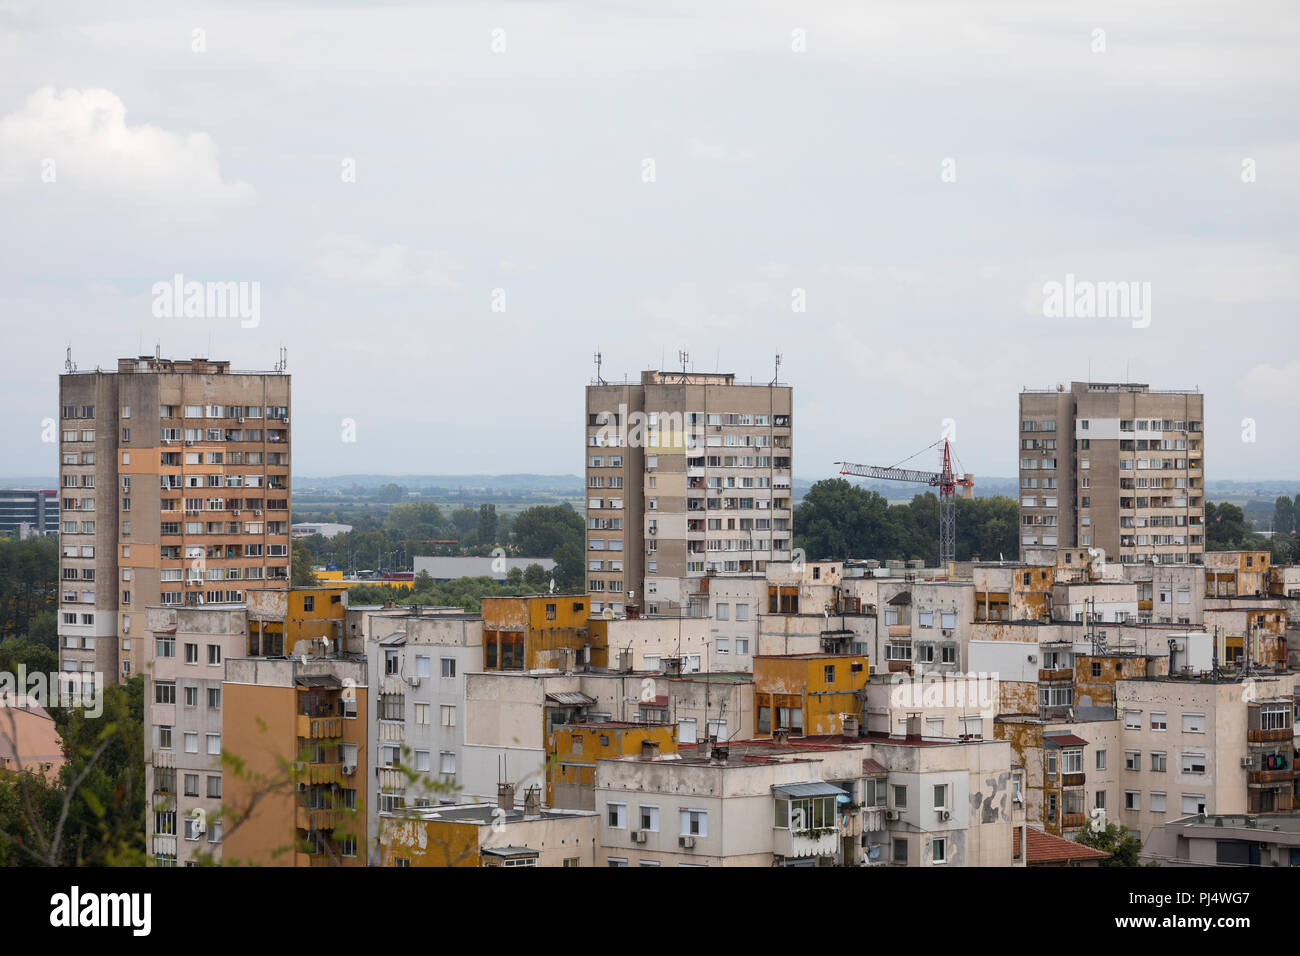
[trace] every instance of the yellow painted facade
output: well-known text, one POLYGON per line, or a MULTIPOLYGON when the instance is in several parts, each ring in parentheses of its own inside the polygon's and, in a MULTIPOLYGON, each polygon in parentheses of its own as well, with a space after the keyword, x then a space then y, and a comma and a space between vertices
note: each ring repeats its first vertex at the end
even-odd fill
POLYGON ((676 725, 650 724, 596 723, 562 725, 546 737, 546 776, 545 799, 548 806, 589 809, 594 797, 596 760, 642 754, 647 745, 656 749, 659 755, 677 754, 676 725), (592 800, 582 800, 576 791, 590 790, 592 800))
POLYGON ((527 670, 573 666, 579 663, 583 654, 591 653, 593 665, 598 657, 607 661, 607 644, 598 647, 589 626, 590 599, 585 595, 547 595, 484 597, 481 602, 485 670, 527 670))
POLYGON ((774 729, 786 729, 797 735, 839 734, 843 732, 845 714, 857 717, 861 711, 861 696, 865 691, 870 671, 867 655, 812 654, 808 655, 758 655, 754 657, 754 687, 755 737, 769 737, 774 729))

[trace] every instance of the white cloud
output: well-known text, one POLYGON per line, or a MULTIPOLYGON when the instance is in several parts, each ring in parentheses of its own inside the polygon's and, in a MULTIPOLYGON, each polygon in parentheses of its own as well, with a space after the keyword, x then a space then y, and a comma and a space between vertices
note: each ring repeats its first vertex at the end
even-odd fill
POLYGON ((176 133, 151 124, 129 125, 123 100, 107 89, 57 90, 48 85, 31 94, 21 108, 0 119, 0 189, 12 191, 52 190, 61 199, 65 190, 77 197, 147 213, 170 212, 179 217, 205 218, 218 209, 246 204, 255 192, 246 182, 226 180, 221 173, 216 144, 205 132, 176 133))
POLYGON ((748 150, 732 150, 721 144, 712 144, 694 136, 689 142, 689 152, 693 157, 727 165, 747 165, 753 163, 755 159, 753 152, 748 150))
POLYGON ((348 238, 334 233, 327 233, 315 242, 312 272, 325 280, 361 285, 420 286, 447 291, 457 290, 462 286, 450 275, 455 263, 440 254, 414 251, 404 244, 378 245, 365 240, 348 238))
POLYGON ((1279 367, 1268 364, 1255 365, 1240 381, 1241 395, 1247 402, 1272 405, 1285 412, 1290 418, 1300 406, 1300 361, 1293 361, 1279 367))

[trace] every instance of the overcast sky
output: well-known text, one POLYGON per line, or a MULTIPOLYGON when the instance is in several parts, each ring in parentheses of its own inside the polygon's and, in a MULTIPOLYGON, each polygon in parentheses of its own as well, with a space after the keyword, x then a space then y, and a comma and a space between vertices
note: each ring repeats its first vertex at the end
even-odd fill
POLYGON ((1205 391, 1208 479, 1298 478, 1300 179, 1300 21, 1291 2, 789 2, 325 2, 115 3, 0 0, 0 222, 4 336, 0 474, 55 474, 55 446, 41 443, 41 419, 57 414, 57 380, 68 344, 81 370, 141 352, 230 359, 237 368, 270 368, 283 344, 294 379, 295 473, 581 472, 584 388, 600 349, 607 379, 636 374, 688 349, 694 368, 770 380, 775 352, 795 393, 795 475, 832 475, 837 458, 889 465, 932 443, 952 417, 962 466, 978 475, 1015 475, 1018 390, 1089 378, 1205 391), (260 283, 260 319, 155 317, 153 285, 179 274, 192 281, 260 283), (1081 280, 1150 283, 1149 319, 1044 316, 1044 283, 1081 280), (354 420, 356 442, 342 441, 344 419, 354 420), (1254 419, 1256 441, 1243 441, 1243 419, 1254 419))

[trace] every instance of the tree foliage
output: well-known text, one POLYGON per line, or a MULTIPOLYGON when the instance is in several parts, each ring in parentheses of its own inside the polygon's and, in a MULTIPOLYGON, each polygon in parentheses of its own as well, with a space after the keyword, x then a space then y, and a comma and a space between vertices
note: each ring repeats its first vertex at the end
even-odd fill
MULTIPOLYGON (((891 505, 883 495, 840 478, 815 482, 794 512, 795 543, 810 560, 856 558, 922 560, 931 565, 938 562, 938 497, 932 493, 916 495, 908 504, 891 505)), ((994 496, 956 500, 956 559, 1011 557, 1018 554, 1018 505, 1013 499, 994 496)))
POLYGON ((1076 843, 1109 853, 1111 857, 1099 864, 1103 867, 1139 867, 1139 855, 1141 851, 1141 842, 1137 834, 1124 827, 1108 821, 1103 827, 1097 828, 1089 820, 1076 836, 1076 843))

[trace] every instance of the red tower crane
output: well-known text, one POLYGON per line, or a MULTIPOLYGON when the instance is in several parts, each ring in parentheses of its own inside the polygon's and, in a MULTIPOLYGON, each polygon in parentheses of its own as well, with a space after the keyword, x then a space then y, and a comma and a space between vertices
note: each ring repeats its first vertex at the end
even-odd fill
POLYGON ((938 488, 939 506, 939 564, 944 567, 955 560, 955 492, 957 486, 973 487, 974 483, 968 476, 958 477, 953 471, 950 444, 947 439, 942 439, 929 448, 941 445, 941 469, 938 473, 909 469, 855 464, 848 462, 834 462, 841 466, 840 474, 925 484, 938 488))

